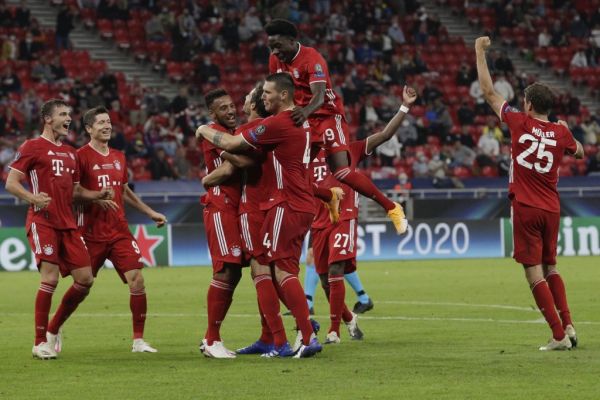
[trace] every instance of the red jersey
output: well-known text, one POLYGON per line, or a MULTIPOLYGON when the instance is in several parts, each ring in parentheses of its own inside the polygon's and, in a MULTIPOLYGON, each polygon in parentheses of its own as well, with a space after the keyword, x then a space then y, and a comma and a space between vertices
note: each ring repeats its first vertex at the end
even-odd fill
POLYGON ((77 229, 72 209, 74 185, 79 182, 79 171, 77 165, 75 148, 65 144, 56 144, 43 137, 28 140, 23 143, 16 154, 10 168, 23 173, 26 177, 33 194, 44 192, 51 198, 49 205, 43 209, 31 205, 28 211, 26 225, 33 223, 44 225, 60 230, 69 229, 77 229))
POLYGON ((299 49, 289 65, 282 62, 275 56, 271 53, 269 61, 269 69, 270 73, 283 72, 288 72, 291 76, 294 82, 295 88, 295 94, 294 99, 297 106, 304 107, 309 103, 313 95, 310 86, 311 83, 324 82, 326 85, 325 100, 321 108, 314 112, 310 117, 317 117, 330 116, 338 114, 344 115, 344 110, 342 100, 334 91, 329 74, 327 63, 319 52, 313 48, 299 45, 299 49))
POLYGON ((511 133, 511 165, 509 177, 509 197, 523 204, 553 212, 560 212, 559 196, 557 191, 558 173, 558 168, 565 153, 574 154, 578 148, 576 142, 568 128, 556 123, 536 119, 511 107, 505 102, 501 109, 501 120, 507 124, 511 133))
POLYGON ((260 145, 266 150, 272 150, 272 162, 275 179, 267 179, 271 187, 264 188, 270 192, 267 204, 263 209, 269 209, 280 203, 284 202, 295 211, 314 214, 314 205, 309 167, 310 161, 310 128, 307 121, 302 127, 296 127, 291 117, 291 111, 284 111, 276 115, 266 118, 255 128, 245 130, 241 133, 244 140, 254 147, 260 145))
MULTIPOLYGON (((237 212, 241 192, 240 183, 240 176, 237 174, 229 178, 225 183, 210 188, 203 199, 203 203, 215 206, 221 210, 229 210, 233 209, 237 212)), ((201 140, 201 146, 207 170, 207 174, 211 172, 222 164, 224 160, 219 156, 223 150, 216 147, 206 140, 201 140)), ((216 123, 211 123, 210 127, 222 132, 230 133, 227 129, 216 123)))
POLYGON ((111 209, 105 210, 93 203, 84 204, 78 207, 77 218, 77 224, 82 229, 82 233, 86 241, 102 242, 112 240, 124 232, 129 233, 128 224, 125 216, 123 196, 124 187, 128 181, 125 155, 120 151, 109 148, 108 154, 104 155, 88 144, 77 151, 79 169, 81 176, 81 185, 88 190, 99 191, 105 187, 111 187, 114 192, 114 201, 120 207, 116 211, 111 209))
MULTIPOLYGON (((314 183, 321 187, 327 188, 336 187, 341 187, 344 191, 345 196, 340 205, 340 221, 349 220, 358 218, 359 202, 359 194, 350 187, 340 182, 333 177, 326 161, 326 151, 322 148, 312 163, 314 183)), ((328 210, 320 199, 315 198, 316 210, 316 216, 311 228, 321 229, 331 225, 328 210)), ((351 161, 351 167, 353 168, 368 155, 367 150, 367 140, 352 142, 350 145, 351 161)))
MULTIPOLYGON (((260 211, 260 203, 266 201, 268 192, 265 189, 265 185, 262 184, 263 169, 267 156, 259 147, 255 151, 248 155, 257 161, 257 164, 243 170, 242 175, 242 186, 239 207, 239 214, 256 212, 260 211)), ((239 135, 245 130, 251 129, 261 124, 264 119, 258 118, 239 127, 234 134, 239 135)))

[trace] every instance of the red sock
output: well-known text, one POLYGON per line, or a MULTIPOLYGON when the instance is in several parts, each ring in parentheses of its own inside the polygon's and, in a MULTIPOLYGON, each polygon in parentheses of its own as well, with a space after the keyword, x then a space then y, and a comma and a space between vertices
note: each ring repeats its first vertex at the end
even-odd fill
POLYGON ((340 275, 329 275, 328 281, 329 285, 329 290, 330 316, 331 324, 329 332, 335 331, 339 335, 339 331, 344 305, 345 295, 344 274, 340 275))
POLYGON ((283 290, 277 280, 273 278, 272 280, 274 287, 275 288, 280 301, 281 301, 288 310, 290 310, 290 308, 287 301, 286 300, 283 290))
POLYGON ((348 167, 337 169, 334 174, 335 178, 351 187, 362 195, 372 199, 382 206, 387 211, 392 210, 395 206, 394 202, 388 199, 375 185, 371 180, 364 175, 348 167))
POLYGON ((143 338, 144 334, 144 330, 146 317, 147 307, 147 300, 146 296, 145 289, 141 288, 143 289, 136 291, 130 291, 130 309, 132 314, 133 330, 133 339, 139 339, 143 338))
POLYGON ((552 330, 554 339, 557 340, 562 340, 565 335, 559 316, 555 308, 553 297, 546 280, 542 279, 530 285, 532 286, 532 292, 538 307, 544 316, 549 325, 552 330))
POLYGON ((60 305, 53 317, 48 326, 48 331, 53 334, 57 334, 60 328, 69 317, 76 309, 81 302, 86 298, 90 291, 91 285, 86 285, 74 282, 64 295, 60 305))
POLYGON ((282 280, 281 285, 283 292, 290 310, 295 319, 298 328, 302 333, 304 346, 310 344, 310 338, 313 333, 312 325, 311 325, 308 307, 302 287, 297 277, 293 275, 289 275, 282 280))
POLYGON ((572 322, 570 312, 567 301, 565 285, 559 273, 557 272, 551 272, 547 277, 546 275, 546 280, 551 291, 554 299, 554 303, 559 313, 562 323, 563 328, 568 325, 572 325, 572 322))
POLYGON ((207 295, 207 303, 208 325, 205 337, 208 345, 212 345, 214 341, 221 341, 220 334, 220 327, 232 302, 234 288, 227 282, 221 281, 213 278, 209 287, 207 295))
POLYGON ((332 199, 332 193, 330 189, 320 187, 314 184, 313 185, 313 195, 323 201, 328 202, 332 199))
POLYGON ((342 314, 342 319, 345 323, 349 323, 353 318, 353 316, 345 304, 344 305, 344 306, 342 314))
POLYGON ((259 313, 261 321, 261 337, 260 335, 259 339, 261 342, 269 344, 273 344, 273 336, 268 326, 266 319, 265 319, 259 302, 258 307, 259 313))
POLYGON ((265 319, 272 337, 272 341, 276 346, 280 346, 286 343, 287 339, 280 311, 279 299, 270 275, 259 275, 254 278, 254 282, 256 289, 260 308, 263 318, 265 319))
POLYGON ((49 313, 51 307, 52 297, 57 285, 44 282, 42 281, 38 290, 35 302, 35 345, 38 345, 43 342, 46 342, 46 333, 48 325, 49 313))

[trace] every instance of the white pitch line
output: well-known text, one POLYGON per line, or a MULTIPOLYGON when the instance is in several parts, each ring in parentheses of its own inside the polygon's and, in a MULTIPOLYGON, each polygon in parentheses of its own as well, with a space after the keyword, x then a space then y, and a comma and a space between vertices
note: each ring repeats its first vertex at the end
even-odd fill
POLYGON ((417 301, 383 301, 377 300, 377 303, 386 304, 416 305, 428 305, 451 306, 461 307, 484 308, 504 309, 511 310, 522 311, 535 312, 539 311, 530 307, 514 306, 510 305, 488 304, 455 303, 453 302, 439 302, 417 301))
MULTIPOLYGON (((403 316, 399 315, 395 316, 374 316, 360 315, 359 319, 364 320, 379 320, 383 321, 390 320, 413 321, 448 322, 474 322, 479 323, 483 322, 492 323, 525 324, 544 324, 545 320, 543 318, 532 320, 521 320, 482 318, 448 317, 423 317, 403 316)), ((72 317, 89 318, 131 318, 131 313, 75 313, 72 317)), ((188 317, 192 318, 207 317, 207 314, 199 313, 148 313, 146 317, 171 318, 184 318, 188 317)), ((227 318, 258 318, 258 314, 233 314, 227 314, 227 318)), ((0 316, 31 316, 31 313, 0 313, 0 316)), ((600 321, 577 321, 577 325, 600 325, 600 321)), ((330 315, 317 315, 316 317, 327 319, 330 315)))

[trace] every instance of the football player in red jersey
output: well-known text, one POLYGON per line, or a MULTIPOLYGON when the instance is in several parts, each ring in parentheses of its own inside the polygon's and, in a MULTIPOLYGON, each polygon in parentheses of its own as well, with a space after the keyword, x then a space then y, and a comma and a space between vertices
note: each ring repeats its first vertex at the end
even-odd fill
POLYGON ((41 116, 44 124, 41 137, 25 141, 16 154, 6 181, 6 190, 10 193, 31 205, 28 211, 26 223, 27 236, 41 276, 41 283, 35 300, 35 340, 32 352, 33 356, 40 359, 54 359, 60 350, 59 331, 66 320, 87 296, 93 283, 93 277, 90 260, 83 238, 78 231, 72 210, 73 198, 89 200, 111 199, 113 195, 111 188, 103 188, 99 191, 88 191, 79 184, 80 179, 75 148, 62 143, 62 139, 67 136, 71 118, 71 107, 62 100, 54 99, 44 103, 41 109, 41 116), (74 281, 73 285, 67 290, 52 320, 48 323, 49 314, 53 294, 58 283, 59 273, 64 277, 71 275, 74 281), (21 182, 26 178, 32 191, 27 190, 21 182))
POLYGON ((88 110, 83 116, 83 125, 90 137, 90 142, 77 151, 82 186, 90 190, 100 190, 104 188, 112 188, 114 192, 114 199, 85 203, 78 206, 78 224, 86 242, 91 261, 94 278, 107 259, 111 261, 123 282, 128 284, 130 292, 130 304, 133 326, 133 337, 132 352, 156 352, 157 350, 144 341, 144 331, 147 308, 147 301, 142 271, 141 252, 135 239, 130 232, 124 210, 124 202, 130 205, 153 220, 159 228, 164 226, 167 221, 165 216, 155 211, 142 201, 128 186, 128 176, 125 155, 120 151, 110 148, 108 144, 112 134, 112 127, 108 110, 102 106, 88 110))
MULTIPOLYGON (((289 73, 295 84, 295 102, 296 106, 292 112, 292 117, 297 126, 301 126, 305 121, 309 122, 312 132, 312 141, 325 149, 327 160, 336 179, 363 195, 374 200, 386 210, 398 233, 403 234, 407 228, 407 222, 401 205, 390 200, 366 177, 353 168, 349 150, 349 134, 342 100, 333 89, 326 62, 319 52, 313 48, 301 45, 297 40, 298 32, 294 24, 283 19, 275 19, 265 26, 271 52, 269 67, 270 73, 283 72, 289 73)), ((316 189, 315 196, 335 201, 335 193, 316 189)))
MULTIPOLYGON (((226 161, 219 167, 203 178, 203 185, 208 188, 213 187, 225 181, 234 174, 241 170, 242 174, 242 192, 239 205, 240 227, 244 256, 250 263, 252 278, 256 289, 262 328, 261 337, 251 345, 237 350, 237 354, 269 354, 274 351, 281 357, 293 355, 287 339, 280 312, 279 298, 262 243, 261 229, 267 212, 260 205, 268 200, 265 188, 271 181, 273 175, 272 154, 258 147, 245 155, 236 155, 224 151, 220 154, 226 161)), ((259 82, 253 90, 246 96, 243 109, 248 118, 248 122, 237 128, 235 134, 239 135, 245 130, 258 127, 269 114, 266 110, 262 98, 263 92, 262 88, 263 82, 259 82)))
POLYGON ((311 179, 309 173, 311 140, 308 123, 298 128, 292 118, 294 85, 290 75, 283 73, 268 75, 263 88, 263 100, 267 111, 273 113, 271 117, 265 118, 260 125, 235 136, 204 126, 199 127, 196 133, 216 146, 230 152, 244 152, 259 146, 271 150, 274 174, 269 187, 264 188, 269 192, 264 206, 266 217, 261 230, 262 243, 269 263, 274 267, 276 280, 303 336, 303 342, 295 357, 310 357, 322 349, 315 336, 309 317, 309 312, 298 277, 300 256, 303 240, 314 218, 314 208, 311 179))
POLYGON ((489 37, 481 37, 476 40, 475 47, 479 82, 486 100, 500 119, 508 125, 511 135, 511 166, 509 176, 509 195, 511 206, 515 260, 523 265, 526 277, 538 306, 552 330, 552 338, 547 345, 540 347, 540 350, 565 350, 577 345, 577 338, 569 310, 564 283, 556 267, 557 244, 560 219, 560 206, 557 188, 559 166, 564 155, 569 153, 577 158, 583 158, 583 147, 573 136, 564 121, 550 122, 548 116, 555 100, 551 88, 536 82, 525 89, 523 112, 514 109, 494 89, 484 53, 491 44, 489 37))

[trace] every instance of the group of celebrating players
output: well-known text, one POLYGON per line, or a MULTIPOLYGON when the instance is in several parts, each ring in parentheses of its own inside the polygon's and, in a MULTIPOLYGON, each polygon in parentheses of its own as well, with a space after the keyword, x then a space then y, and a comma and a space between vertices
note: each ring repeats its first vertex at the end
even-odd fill
MULTIPOLYGON (((199 347, 204 356, 215 358, 235 358, 237 354, 259 354, 265 357, 312 357, 323 349, 316 336, 320 324, 311 319, 305 293, 298 278, 300 255, 305 237, 310 231, 315 267, 330 305, 330 324, 324 344, 340 343, 340 325, 343 320, 352 339, 363 339, 356 315, 345 306, 344 275, 356 271, 356 242, 359 193, 373 199, 385 209, 400 235, 408 228, 402 207, 386 198, 370 180, 356 170, 356 165, 394 135, 417 95, 412 88, 404 87, 401 107, 384 129, 360 141, 350 142, 342 102, 332 88, 326 62, 315 49, 298 44, 296 27, 286 20, 272 20, 266 27, 271 53, 270 74, 247 94, 243 108, 248 122, 237 127, 237 107, 224 89, 215 89, 204 96, 213 122, 196 130, 208 171, 202 182, 208 192, 202 197, 204 224, 214 272, 207 294, 208 327, 199 347), (242 276, 242 266, 249 266, 256 290, 262 330, 258 341, 235 352, 225 348, 219 329, 233 300, 233 293, 242 276), (294 345, 289 345, 280 311, 280 300, 292 312, 298 331, 294 345)), ((91 142, 78 150, 62 143, 71 122, 69 105, 59 100, 50 100, 42 106, 43 130, 41 137, 24 142, 11 165, 5 188, 12 194, 31 204, 26 221, 27 235, 42 278, 35 302, 35 339, 32 355, 40 359, 56 358, 62 347, 61 326, 88 294, 97 273, 107 259, 112 262, 123 281, 129 285, 133 328, 132 352, 157 352, 143 338, 147 305, 139 249, 129 230, 122 204, 126 203, 149 216, 159 227, 167 223, 166 217, 150 208, 128 188, 125 155, 107 146, 113 132, 107 110, 99 106, 84 113, 83 121, 91 142), (50 323, 49 312, 59 273, 74 279, 50 323), (31 192, 21 184, 27 179, 31 192)), ((553 95, 545 85, 535 84, 525 90, 525 113, 515 111, 493 89, 484 54, 490 39, 481 37, 476 43, 478 75, 487 101, 498 115, 512 131, 512 161, 510 185, 516 260, 523 265, 537 303, 553 331, 553 338, 542 350, 568 349, 577 342, 562 280, 556 269, 556 242, 558 234, 557 168, 564 153, 582 156, 582 145, 574 140, 565 124, 547 121, 553 95)))

